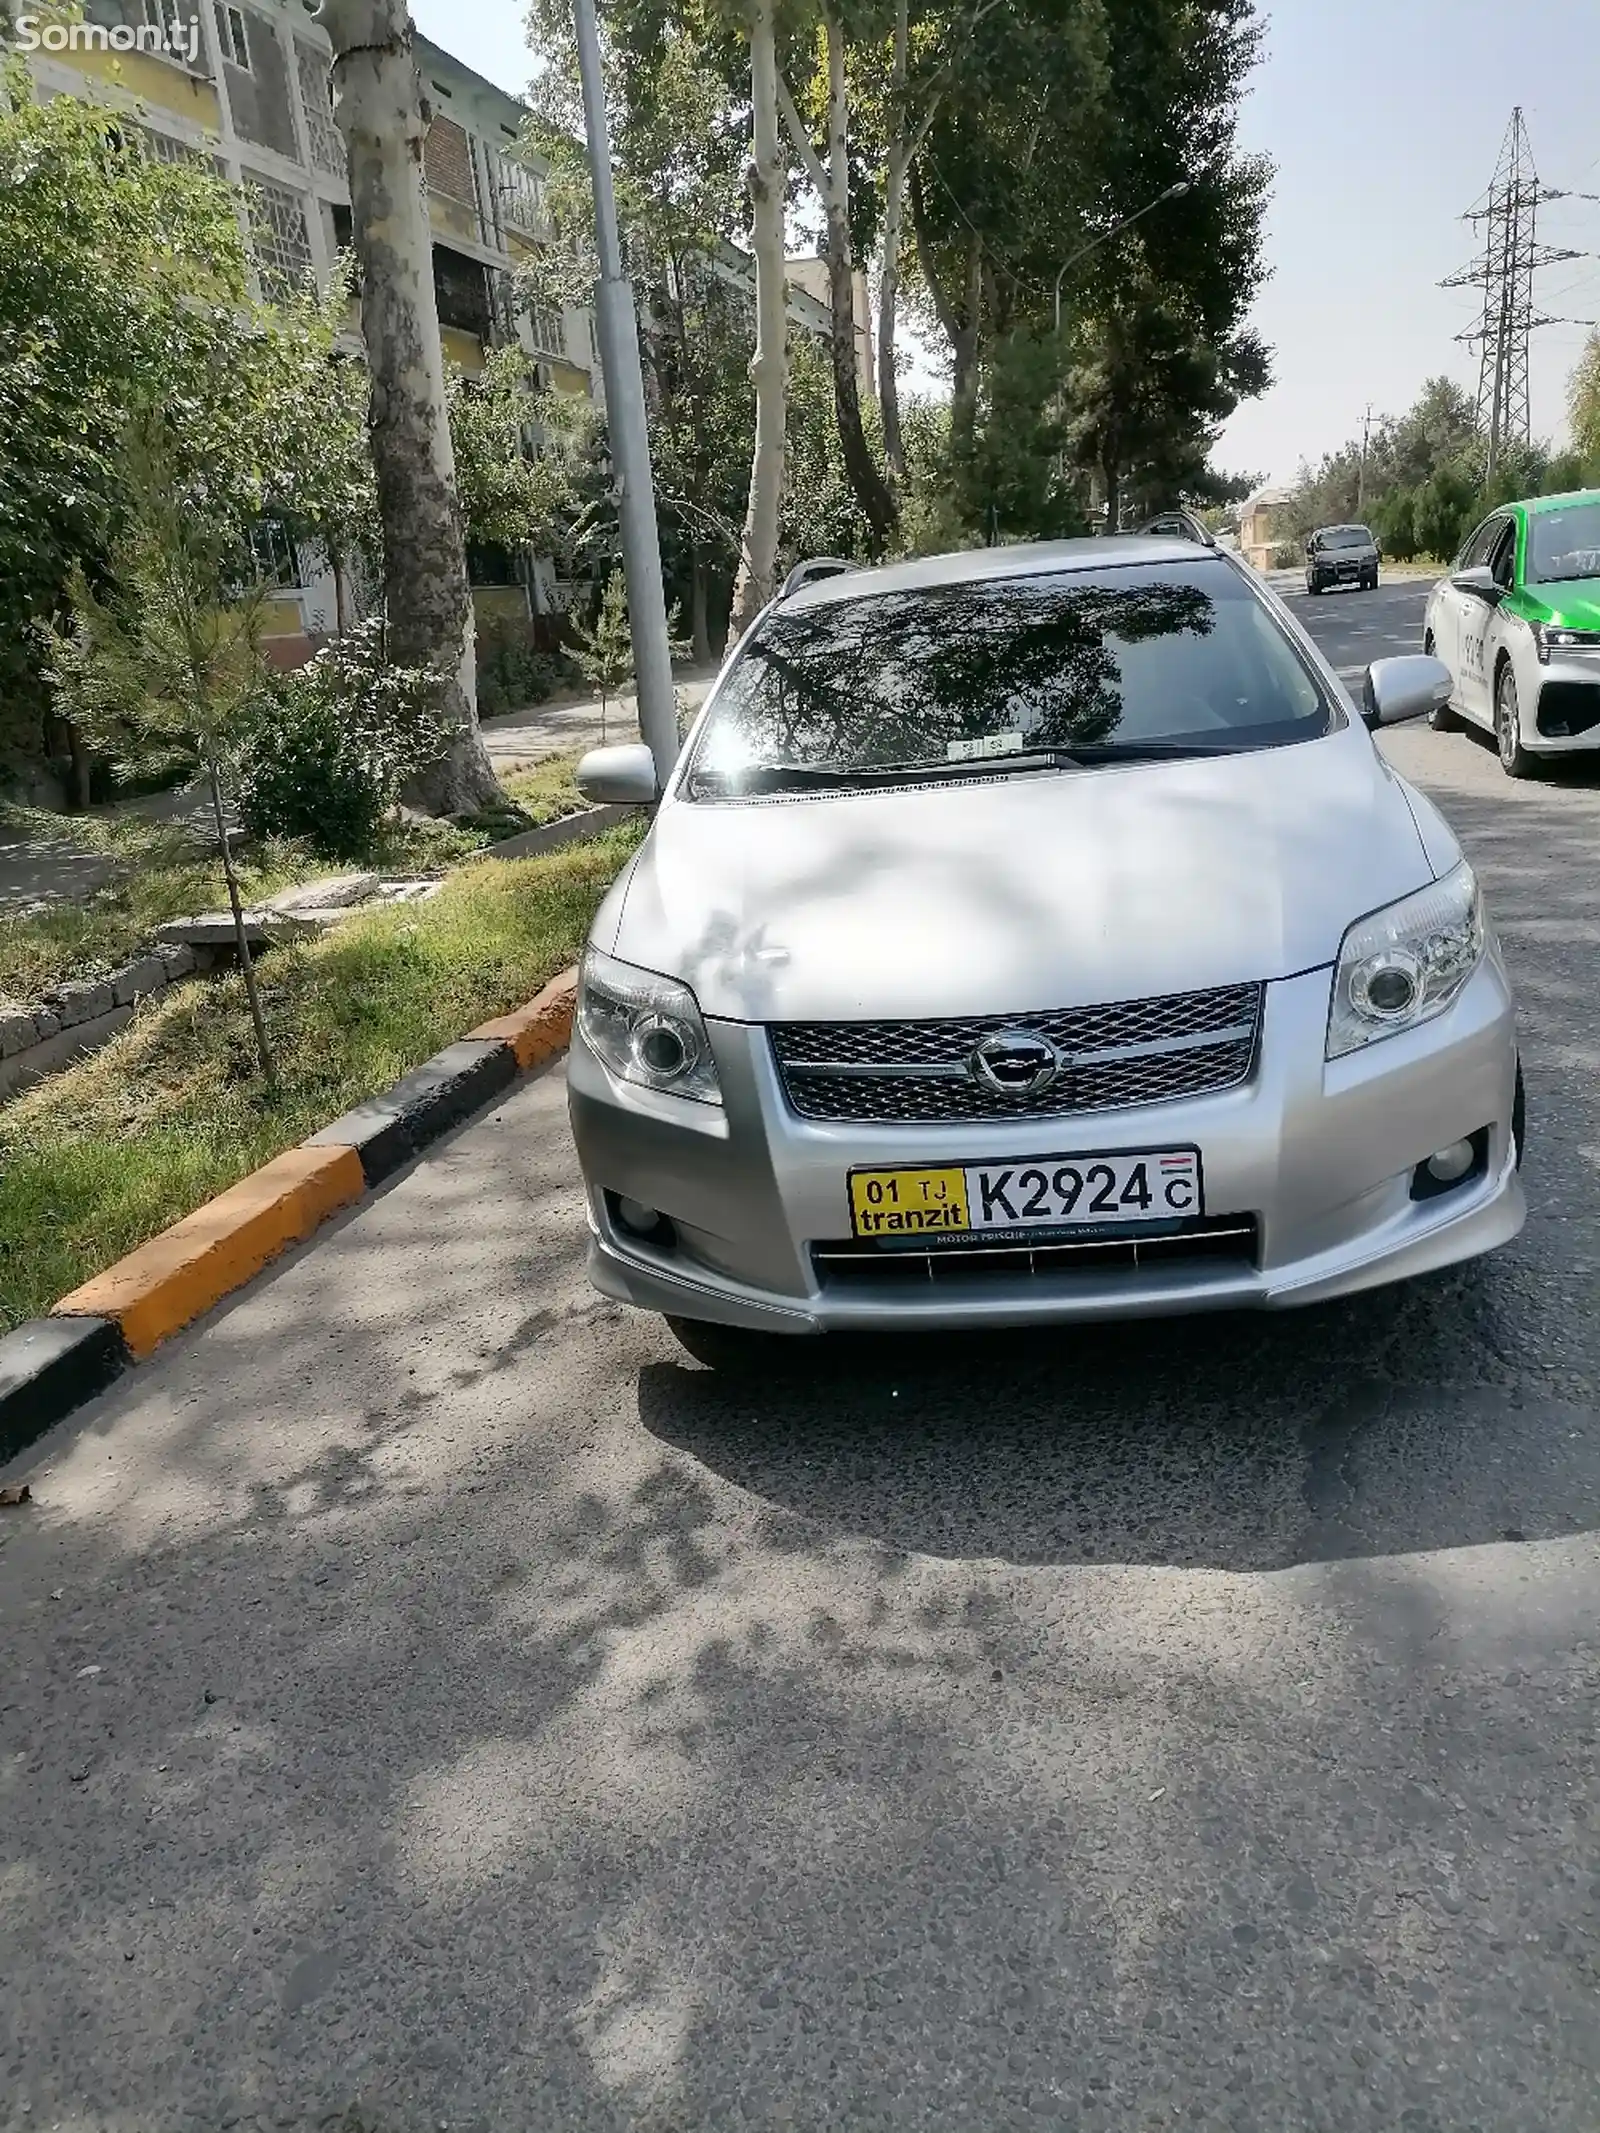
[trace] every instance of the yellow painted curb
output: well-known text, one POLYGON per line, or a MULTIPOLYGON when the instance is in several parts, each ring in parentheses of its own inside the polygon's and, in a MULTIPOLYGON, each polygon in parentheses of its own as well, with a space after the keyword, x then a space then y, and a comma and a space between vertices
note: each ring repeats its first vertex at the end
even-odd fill
POLYGON ((365 1182, 359 1155, 353 1148, 300 1146, 285 1152, 59 1301, 53 1308, 56 1315, 97 1316, 115 1320, 132 1357, 143 1360, 163 1341, 248 1280, 290 1244, 307 1237, 326 1217, 363 1196, 365 1182))
POLYGON ((532 1001, 506 1015, 486 1023, 468 1033, 470 1040, 504 1043, 511 1047, 521 1070, 539 1064, 564 1048, 570 1040, 575 1008, 577 973, 574 967, 550 981, 532 1001))

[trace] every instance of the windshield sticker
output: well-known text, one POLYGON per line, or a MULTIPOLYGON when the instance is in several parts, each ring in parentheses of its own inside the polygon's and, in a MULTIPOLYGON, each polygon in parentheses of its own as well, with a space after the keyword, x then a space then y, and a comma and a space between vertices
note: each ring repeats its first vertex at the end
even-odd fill
POLYGON ((965 761, 993 757, 1022 751, 1025 745, 1024 736, 1019 730, 1013 728, 971 740, 957 740, 947 743, 946 756, 949 761, 965 761))

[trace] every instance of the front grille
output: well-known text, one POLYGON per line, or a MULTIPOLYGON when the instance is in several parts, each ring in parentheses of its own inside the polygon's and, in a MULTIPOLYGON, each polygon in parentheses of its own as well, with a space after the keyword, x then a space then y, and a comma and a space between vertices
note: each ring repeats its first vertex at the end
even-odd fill
POLYGON ((1049 1117, 1153 1103, 1225 1090, 1244 1081, 1251 1071, 1260 1017, 1261 987, 1250 983, 1113 1005, 953 1020, 773 1024, 769 1033, 785 1096, 798 1115, 815 1120, 924 1123, 1012 1117, 1049 1117), (1036 1096, 1003 1094, 972 1077, 967 1064, 980 1041, 1003 1030, 1026 1030, 1047 1037, 1068 1062, 1056 1082, 1036 1096))
POLYGON ((1258 1265, 1258 1225, 1254 1216, 1205 1217, 1155 1234, 1084 1233, 994 1244, 977 1235, 948 1237, 910 1245, 902 1241, 852 1240, 813 1244, 810 1255, 817 1278, 824 1289, 930 1288, 993 1282, 1012 1284, 1071 1274, 1131 1273, 1154 1266, 1179 1267, 1230 1264, 1243 1271, 1258 1265))

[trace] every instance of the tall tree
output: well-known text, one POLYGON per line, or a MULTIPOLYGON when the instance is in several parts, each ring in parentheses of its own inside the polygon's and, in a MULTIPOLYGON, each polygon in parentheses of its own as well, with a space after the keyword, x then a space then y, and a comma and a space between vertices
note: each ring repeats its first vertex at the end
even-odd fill
MULTIPOLYGON (((695 657, 708 660, 740 559, 751 461, 750 299, 728 240, 745 228, 748 113, 730 97, 729 71, 738 57, 731 38, 709 43, 697 25, 663 21, 641 38, 630 15, 608 10, 608 114, 615 166, 613 174, 628 268, 638 290, 645 328, 641 345, 663 560, 671 588, 687 608, 695 657)), ((588 301, 594 278, 593 207, 587 161, 573 130, 581 123, 568 0, 539 0, 530 19, 534 51, 543 64, 536 85, 536 144, 551 165, 545 196, 554 239, 522 277, 535 302, 588 301)))
MULTIPOLYGON (((631 271, 648 294, 657 325, 667 325, 694 276, 679 271, 732 237, 748 244, 754 263, 753 347, 747 367, 755 424, 742 423, 745 470, 736 531, 724 526, 722 508, 703 496, 685 500, 681 465, 669 468, 669 488, 738 559, 732 622, 741 629, 769 599, 774 588, 783 488, 788 358, 784 215, 789 176, 778 115, 779 0, 617 0, 604 11, 605 74, 620 218, 631 271)), ((583 134, 566 0, 532 0, 529 20, 534 51, 545 64, 533 91, 544 127, 538 143, 564 171, 566 200, 558 203, 558 238, 578 247, 576 291, 592 279, 586 180, 574 185, 575 146, 583 134)), ((717 374, 726 337, 707 311, 708 334, 697 351, 686 337, 664 355, 681 388, 694 376, 686 398, 708 406, 722 393, 717 374)), ((654 375, 653 446, 662 445, 664 370, 654 375)), ((535 271, 547 287, 574 263, 558 257, 559 244, 535 271)), ((642 350, 648 374, 664 351, 642 350)))
POLYGON ((346 144, 354 245, 360 267, 362 329, 372 378, 370 433, 383 535, 385 595, 393 657, 402 665, 427 667, 435 676, 441 711, 452 736, 448 752, 414 783, 413 797, 435 814, 473 812, 503 799, 477 726, 472 609, 449 423, 434 284, 423 150, 429 120, 413 55, 413 28, 405 0, 324 0, 323 17, 333 48, 334 120, 346 144))
POLYGON ((780 77, 778 102, 798 156, 824 209, 830 304, 830 332, 836 417, 846 471, 869 531, 873 551, 881 551, 893 531, 897 516, 894 498, 873 457, 863 426, 858 383, 858 339, 855 312, 855 257, 852 230, 850 104, 847 86, 845 26, 836 0, 823 0, 821 13, 826 155, 819 156, 786 82, 780 77))
POLYGON ((1574 450, 1585 461, 1589 478, 1600 481, 1600 329, 1590 333, 1569 382, 1568 411, 1574 450))

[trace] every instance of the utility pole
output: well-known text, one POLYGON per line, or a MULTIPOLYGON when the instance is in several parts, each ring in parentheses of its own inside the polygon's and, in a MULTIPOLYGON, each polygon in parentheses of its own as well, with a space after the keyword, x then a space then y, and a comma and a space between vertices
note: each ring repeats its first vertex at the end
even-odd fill
POLYGON ((1541 203, 1567 197, 1562 191, 1540 185, 1521 106, 1513 108, 1489 190, 1461 219, 1483 226, 1484 250, 1469 265, 1440 284, 1444 287, 1478 287, 1483 291, 1479 323, 1456 338, 1481 350, 1476 419, 1485 441, 1485 481, 1491 479, 1507 450, 1529 444, 1531 434, 1529 380, 1530 340, 1533 329, 1565 321, 1535 313, 1532 278, 1537 267, 1582 256, 1578 252, 1536 242, 1536 210, 1541 203))
POLYGON ((678 754, 679 744, 633 288, 623 266, 615 202, 595 0, 574 0, 574 17, 594 200, 599 271, 596 307, 611 459, 615 470, 640 734, 653 755, 659 786, 664 787, 678 754))
POLYGON ((1356 511, 1359 519, 1363 510, 1365 477, 1372 412, 1372 406, 1369 401, 1365 409, 1359 458, 1356 503, 1356 511))

